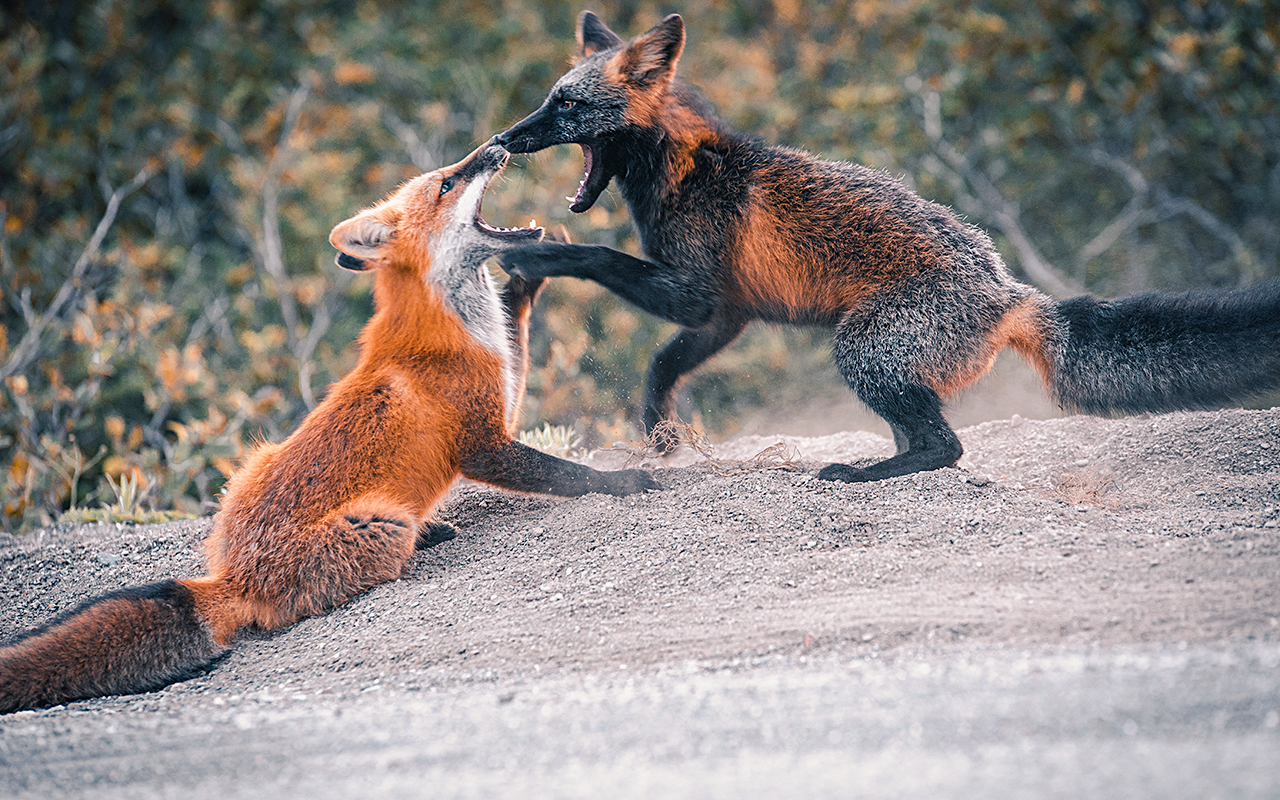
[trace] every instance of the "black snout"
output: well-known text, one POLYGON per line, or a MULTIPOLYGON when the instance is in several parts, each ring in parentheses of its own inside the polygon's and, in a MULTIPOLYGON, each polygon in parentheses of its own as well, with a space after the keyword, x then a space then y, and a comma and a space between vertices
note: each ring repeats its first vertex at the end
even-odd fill
POLYGON ((523 153, 536 152, 552 145, 561 143, 552 134, 551 116, 545 104, 544 106, 493 139, 511 153, 523 153))

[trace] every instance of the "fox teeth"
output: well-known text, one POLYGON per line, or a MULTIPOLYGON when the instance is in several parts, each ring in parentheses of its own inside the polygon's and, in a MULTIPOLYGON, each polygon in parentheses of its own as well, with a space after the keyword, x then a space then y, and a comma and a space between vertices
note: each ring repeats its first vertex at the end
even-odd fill
POLYGON ((535 218, 531 218, 530 222, 529 227, 533 228, 537 228, 537 223, 535 218))
POLYGON ((565 196, 565 199, 571 203, 575 201, 575 198, 571 196, 565 196))

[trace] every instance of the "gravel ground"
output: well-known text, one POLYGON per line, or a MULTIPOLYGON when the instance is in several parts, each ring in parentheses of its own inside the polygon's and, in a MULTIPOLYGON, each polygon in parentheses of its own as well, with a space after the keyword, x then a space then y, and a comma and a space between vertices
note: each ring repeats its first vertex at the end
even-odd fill
MULTIPOLYGON (((0 795, 15 797, 648 797, 976 797, 1277 797, 1280 789, 1280 410, 988 422, 960 431, 967 453, 958 468, 861 485, 828 484, 811 477, 825 460, 868 461, 891 454, 891 443, 866 432, 786 439, 801 471, 730 469, 780 438, 750 436, 717 447, 717 465, 687 451, 651 465, 665 490, 633 498, 522 496, 468 483, 456 487, 442 511, 460 537, 419 553, 403 579, 374 589, 339 610, 272 635, 248 634, 209 673, 150 695, 104 698, 0 718, 0 795)), ((208 521, 142 527, 103 525, 51 530, 0 542, 0 641, 102 591, 202 572, 198 546, 208 521)), ((598 451, 590 460, 600 467, 621 467, 626 454, 598 451)))

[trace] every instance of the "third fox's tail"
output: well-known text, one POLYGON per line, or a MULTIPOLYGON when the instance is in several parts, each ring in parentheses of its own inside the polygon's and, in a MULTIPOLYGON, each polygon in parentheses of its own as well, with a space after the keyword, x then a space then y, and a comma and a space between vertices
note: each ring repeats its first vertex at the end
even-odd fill
POLYGON ((144 586, 116 591, 88 602, 54 622, 0 649, 0 713, 47 706, 89 697, 149 691, 193 675, 225 651, 208 609, 220 607, 223 593, 217 580, 205 578, 187 581, 168 580, 144 586))
POLYGON ((1280 280, 1231 291, 1197 291, 1179 294, 1149 293, 1107 302, 1084 296, 1059 303, 1040 299, 1036 340, 1031 348, 1010 342, 1038 366, 1056 400, 1064 407, 1089 413, 1131 413, 1214 407, 1247 400, 1280 388, 1280 280))

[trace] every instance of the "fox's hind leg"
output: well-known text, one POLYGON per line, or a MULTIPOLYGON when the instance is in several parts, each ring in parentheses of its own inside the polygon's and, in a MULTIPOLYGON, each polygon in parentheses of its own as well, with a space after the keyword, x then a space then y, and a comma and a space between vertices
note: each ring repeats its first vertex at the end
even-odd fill
POLYGON ((893 432, 897 455, 865 468, 857 468, 843 464, 830 464, 820 471, 818 478, 848 482, 872 481, 955 465, 962 454, 962 448, 954 432, 941 413, 942 401, 937 392, 920 379, 918 366, 930 357, 925 351, 937 344, 936 337, 908 310, 887 307, 876 314, 851 314, 838 326, 834 340, 834 358, 848 384, 862 401, 889 424, 893 432))
POLYGON ((357 500, 313 525, 249 539, 247 544, 234 543, 218 555, 231 568, 229 578, 236 590, 254 605, 253 622, 267 630, 293 624, 307 617, 325 613, 374 586, 400 577, 414 552, 423 518, 393 504, 357 500))
MULTIPOLYGON (((676 419, 674 389, 679 379, 699 366, 732 342, 746 326, 746 320, 717 312, 706 325, 698 328, 683 328, 653 354, 647 377, 643 408, 643 421, 646 431, 652 434, 660 421, 676 419)), ((669 437, 654 443, 660 452, 666 452, 679 442, 669 437)))

